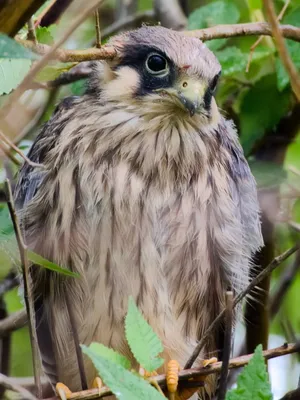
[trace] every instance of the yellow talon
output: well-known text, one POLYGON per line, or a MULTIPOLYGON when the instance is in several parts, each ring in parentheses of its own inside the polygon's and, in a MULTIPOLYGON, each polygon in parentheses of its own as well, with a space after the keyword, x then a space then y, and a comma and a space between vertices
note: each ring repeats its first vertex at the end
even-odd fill
POLYGON ((204 360, 203 361, 203 366, 204 368, 208 366, 217 362, 219 360, 215 357, 212 357, 212 358, 204 360))
POLYGON ((100 377, 96 377, 93 381, 92 386, 92 388, 98 388, 99 392, 99 396, 100 395, 100 391, 103 387, 103 383, 100 377))
POLYGON ((62 383, 60 382, 56 384, 56 389, 57 393, 59 396, 61 400, 68 400, 72 394, 71 390, 65 385, 62 383))
POLYGON ((180 370, 180 366, 178 362, 175 360, 170 360, 167 365, 166 381, 169 394, 169 399, 171 400, 175 399, 175 394, 177 391, 178 383, 179 377, 178 379, 178 374, 180 370))
POLYGON ((156 376, 159 374, 155 371, 149 372, 145 370, 141 365, 139 368, 139 373, 142 377, 146 378, 150 378, 154 376, 156 376))

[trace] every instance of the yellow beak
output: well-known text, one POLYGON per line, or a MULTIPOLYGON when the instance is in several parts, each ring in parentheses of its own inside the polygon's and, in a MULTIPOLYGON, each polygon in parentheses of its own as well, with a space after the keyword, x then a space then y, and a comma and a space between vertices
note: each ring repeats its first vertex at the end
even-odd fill
POLYGON ((203 98, 206 90, 204 83, 198 80, 189 77, 181 80, 176 84, 177 96, 181 102, 189 112, 192 117, 198 109, 199 109, 203 102, 203 98))

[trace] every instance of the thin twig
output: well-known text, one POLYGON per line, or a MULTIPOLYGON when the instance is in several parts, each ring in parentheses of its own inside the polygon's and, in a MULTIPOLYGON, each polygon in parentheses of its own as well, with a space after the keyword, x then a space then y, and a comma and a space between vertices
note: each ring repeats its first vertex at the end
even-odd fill
POLYGON ((100 19, 99 10, 98 8, 95 12, 95 22, 96 40, 96 46, 97 48, 101 48, 101 36, 100 23, 100 19))
MULTIPOLYGON (((1 140, 13 150, 23 158, 25 162, 27 162, 30 166, 42 168, 44 166, 41 164, 35 163, 30 160, 16 145, 12 142, 0 131, 0 140, 1 140)), ((14 158, 8 157, 11 158, 17 165, 21 165, 20 164, 19 162, 14 160, 14 158)), ((2 148, 3 150, 3 145, 2 147, 0 143, 1 150, 2 148)), ((8 152, 7 156, 9 154, 8 152)))
POLYGON ((229 367, 229 363, 232 347, 232 334, 233 312, 233 291, 226 291, 226 306, 225 329, 224 340, 223 355, 222 359, 223 361, 222 366, 219 383, 218 400, 224 400, 226 395, 227 383, 228 373, 229 367))
POLYGON ((21 386, 16 383, 15 383, 13 378, 10 378, 0 373, 0 384, 4 386, 8 389, 14 391, 18 393, 22 396, 22 400, 37 400, 35 396, 32 395, 29 391, 25 389, 21 386))
POLYGON ((29 324, 29 328, 30 338, 32 349, 32 357, 35 381, 36 386, 37 390, 37 396, 40 400, 42 397, 42 390, 39 363, 39 356, 37 336, 36 334, 35 323, 33 297, 30 279, 29 266, 29 261, 27 255, 27 248, 24 241, 15 208, 14 203, 13 197, 9 180, 5 180, 5 186, 7 198, 7 203, 14 228, 19 250, 21 261, 22 271, 24 286, 24 298, 27 312, 30 323, 29 324))
POLYGON ((33 41, 34 44, 37 44, 37 39, 36 35, 35 28, 33 21, 33 20, 32 16, 28 21, 28 30, 27 39, 33 41))
MULTIPOLYGON (((246 71, 248 74, 253 55, 256 48, 260 43, 263 39, 263 36, 260 36, 252 46, 251 46, 248 60, 246 68, 246 71)), ((281 10, 277 18, 277 21, 280 22, 284 15, 290 3, 290 0, 286 0, 286 1, 281 10)))
MULTIPOLYGON (((217 25, 213 27, 198 30, 188 31, 185 32, 186 35, 196 37, 204 41, 222 38, 228 38, 242 36, 254 36, 258 35, 271 36, 273 35, 271 27, 268 23, 264 22, 258 22, 256 23, 230 24, 226 25, 217 25)), ((281 25, 280 28, 282 34, 285 38, 290 39, 297 41, 300 41, 300 29, 292 25, 281 25)))
MULTIPOLYGON (((58 48, 57 45, 49 55, 50 46, 39 43, 36 47, 31 41, 28 41, 17 38, 18 42, 40 55, 48 54, 48 58, 46 62, 51 59, 56 59, 62 62, 77 62, 99 60, 112 59, 118 56, 116 49, 110 45, 105 45, 100 48, 102 49, 93 48, 81 50, 67 50, 58 48)), ((272 32, 268 23, 246 23, 244 24, 220 25, 204 29, 184 32, 185 35, 198 38, 203 41, 207 41, 215 39, 236 37, 243 36, 252 36, 261 35, 272 36, 272 32)), ((291 25, 281 25, 280 27, 282 34, 285 38, 300 42, 300 29, 291 25)))
MULTIPOLYGON (((213 374, 220 373, 222 369, 222 362, 217 362, 206 367, 197 368, 181 370, 179 373, 179 379, 184 387, 185 382, 190 383, 190 379, 202 377, 213 374)), ((107 397, 112 394, 111 390, 104 386, 102 389, 90 389, 86 391, 75 392, 67 399, 72 400, 88 400, 107 397)), ((263 355, 266 360, 285 355, 295 353, 300 351, 300 345, 295 343, 291 344, 284 344, 283 346, 263 351, 263 355)), ((228 369, 233 369, 242 367, 248 363, 254 354, 249 354, 234 358, 229 361, 228 369)), ((151 377, 151 381, 155 380, 162 389, 166 387, 166 375, 159 375, 157 376, 151 377)), ((203 384, 199 381, 199 387, 203 384)))
MULTIPOLYGON (((233 308, 248 294, 252 291, 253 288, 267 276, 285 260, 297 251, 300 247, 300 242, 290 249, 278 256, 254 279, 250 283, 245 290, 240 293, 235 298, 233 304, 233 308)), ((226 309, 223 309, 208 328, 196 347, 185 365, 184 369, 188 369, 191 368, 201 351, 210 335, 211 335, 224 317, 225 315, 226 309)))
POLYGON ((300 273, 300 252, 297 252, 294 262, 285 270, 275 288, 270 300, 270 313, 272 319, 277 313, 287 292, 294 280, 294 278, 299 271, 300 273))
MULTIPOLYGON (((8 146, 3 143, 0 140, 0 148, 3 152, 15 165, 20 166, 21 164, 21 163, 11 152, 8 146)), ((1 135, 1 130, 0 132, 0 137, 1 135)))
POLYGON ((290 56, 285 43, 284 38, 281 31, 280 26, 276 18, 276 14, 272 0, 264 0, 264 6, 266 10, 269 20, 273 36, 275 41, 277 45, 278 52, 285 68, 290 78, 291 86, 299 102, 300 100, 300 79, 296 68, 290 56))
POLYGON ((27 310, 24 309, 17 311, 4 319, 0 321, 0 338, 25 326, 28 320, 26 311, 27 310))
POLYGON ((80 346, 80 342, 77 329, 74 313, 71 305, 69 295, 67 290, 65 295, 67 308, 68 313, 70 322, 72 335, 75 347, 75 349, 77 360, 79 372, 81 382, 82 390, 86 390, 88 386, 85 372, 83 358, 82 351, 80 346))

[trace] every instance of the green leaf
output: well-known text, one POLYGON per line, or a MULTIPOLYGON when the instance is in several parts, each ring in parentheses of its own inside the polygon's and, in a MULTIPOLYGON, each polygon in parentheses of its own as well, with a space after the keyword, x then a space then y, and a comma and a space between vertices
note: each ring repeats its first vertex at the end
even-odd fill
POLYGON ((44 82, 54 80, 60 75, 65 72, 69 71, 74 65, 77 65, 74 63, 58 63, 54 65, 49 65, 42 69, 37 75, 36 80, 40 82, 44 82))
POLYGON ((235 74, 235 73, 245 71, 247 63, 247 55, 240 50, 239 48, 235 47, 226 47, 226 48, 215 53, 222 67, 222 75, 226 77, 235 74))
POLYGON ((280 165, 271 162, 259 161, 254 159, 254 160, 249 159, 248 161, 252 172, 256 180, 259 189, 264 188, 264 189, 268 188, 269 189, 273 187, 277 187, 278 185, 282 183, 286 180, 287 176, 286 170, 280 165))
POLYGON ((262 8, 262 0, 248 0, 248 2, 247 0, 249 8, 253 11, 254 10, 260 9, 259 10, 263 9, 262 8))
POLYGON ((0 95, 9 93, 18 86, 20 82, 21 82, 28 72, 30 68, 31 64, 31 60, 25 59, 9 59, 4 58, 0 60, 0 95))
POLYGON ((280 120, 288 111, 290 103, 290 92, 288 91, 281 93, 276 89, 276 79, 275 75, 267 75, 255 83, 253 87, 250 88, 243 98, 240 109, 240 130, 241 132, 240 139, 246 155, 249 155, 256 142, 262 138, 265 132, 274 128, 280 120))
POLYGON ((77 278, 81 276, 80 275, 71 271, 61 267, 54 263, 46 259, 30 250, 28 250, 27 253, 28 259, 32 262, 52 271, 56 272, 63 275, 77 278))
POLYGON ((32 60, 37 59, 37 55, 32 52, 23 46, 13 39, 4 34, 0 33, 0 54, 1 58, 9 58, 20 59, 30 59, 32 60))
MULTIPOLYGON (((215 25, 222 24, 233 24, 239 22, 240 14, 238 9, 234 3, 229 1, 215 1, 197 9, 191 13, 188 19, 188 29, 192 30, 197 29, 201 29, 210 27, 215 25)), ((207 46, 214 51, 219 49, 226 43, 227 39, 217 39, 212 41, 207 42, 207 46)))
MULTIPOLYGON (((219 61, 222 67, 222 74, 224 77, 231 76, 237 73, 243 73, 245 72, 249 57, 249 53, 245 53, 241 51, 238 47, 232 46, 226 48, 222 50, 216 51, 215 54, 219 61)), ((255 50, 252 59, 252 63, 259 61, 273 53, 272 49, 264 48, 262 47, 255 50)))
POLYGON ((127 340, 131 350, 139 364, 149 372, 153 371, 160 367, 163 363, 163 359, 157 357, 159 353, 163 351, 162 343, 149 324, 145 320, 130 296, 128 306, 128 312, 125 321, 125 331, 127 340))
POLYGON ((143 379, 130 372, 123 367, 108 359, 102 357, 90 348, 86 346, 82 345, 82 349, 85 354, 88 355, 93 362, 99 374, 103 380, 106 386, 108 386, 118 399, 127 400, 161 400, 165 398, 162 395, 148 383, 143 379))
POLYGON ((1 235, 5 235, 4 236, 13 234, 14 230, 11 220, 7 205, 5 204, 1 204, 0 213, 0 223, 1 235))
POLYGON ((39 43, 50 45, 53 45, 54 41, 54 39, 49 28, 50 27, 42 27, 40 26, 36 28, 36 32, 37 40, 39 43))
MULTIPOLYGON (((277 82, 278 88, 281 92, 283 90, 289 85, 289 76, 284 67, 280 58, 278 57, 276 61, 277 82)), ((286 45, 293 62, 298 70, 300 69, 300 43, 290 40, 286 40, 286 45)), ((293 25, 300 28, 300 7, 298 7, 291 12, 283 19, 282 24, 288 24, 293 25)))
POLYGON ((99 356, 106 359, 107 360, 123 367, 126 369, 130 369, 131 368, 131 364, 129 360, 124 356, 120 354, 112 349, 107 347, 102 344, 98 343, 91 343, 89 347, 89 349, 93 352, 95 356, 99 356))
POLYGON ((254 354, 249 363, 243 370, 239 376, 237 382, 237 388, 228 391, 226 396, 226 400, 272 400, 271 386, 270 386, 268 374, 266 370, 266 366, 263 355, 262 351, 262 347, 260 344, 256 349, 254 354))

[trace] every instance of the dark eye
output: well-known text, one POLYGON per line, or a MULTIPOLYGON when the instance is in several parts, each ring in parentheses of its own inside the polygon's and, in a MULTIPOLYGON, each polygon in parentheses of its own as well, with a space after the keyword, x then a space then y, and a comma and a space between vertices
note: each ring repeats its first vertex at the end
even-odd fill
POLYGON ((219 72, 213 79, 210 85, 210 89, 212 93, 215 92, 219 79, 219 78, 221 74, 221 72, 219 72))
POLYGON ((157 54, 154 54, 149 56, 146 62, 146 66, 149 72, 150 72, 153 74, 160 74, 167 71, 167 63, 166 59, 162 56, 157 54))

